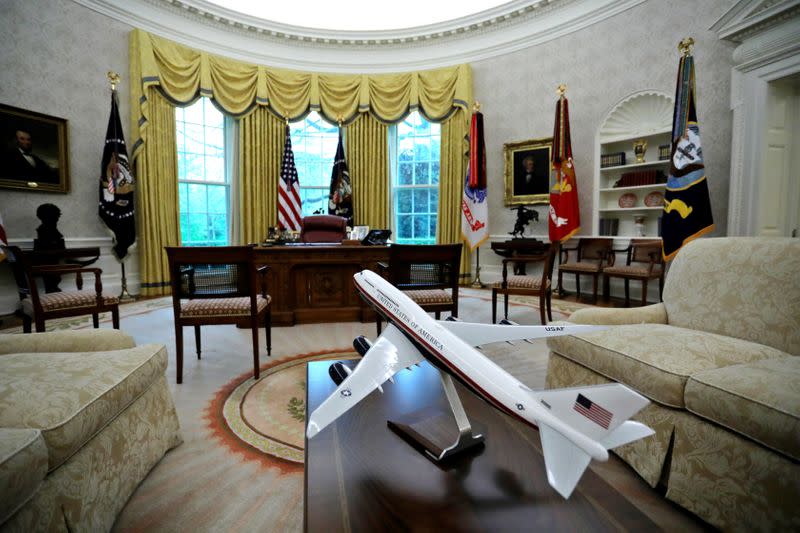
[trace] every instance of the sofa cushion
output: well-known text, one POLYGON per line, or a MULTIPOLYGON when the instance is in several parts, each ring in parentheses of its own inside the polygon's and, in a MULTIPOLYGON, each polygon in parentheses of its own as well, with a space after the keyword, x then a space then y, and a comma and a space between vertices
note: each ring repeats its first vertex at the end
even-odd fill
POLYGON ((150 344, 123 350, 81 353, 28 353, 12 354, 0 357, 0 427, 40 428, 48 450, 48 467, 51 472, 66 460, 137 398, 146 391, 155 380, 166 372, 167 354, 165 346, 150 344))
POLYGON ((700 371, 766 359, 788 357, 785 353, 770 347, 725 336, 660 324, 638 324, 632 325, 611 326, 607 330, 579 335, 552 337, 546 341, 551 350, 604 376, 627 385, 660 404, 684 409, 684 390, 688 377, 700 371))
POLYGON ((800 354, 800 243, 800 239, 776 238, 730 238, 697 239, 684 246, 671 264, 663 290, 663 301, 667 311, 669 324, 680 327, 702 330, 767 345, 791 354, 800 354))
POLYGON ((47 473, 48 457, 46 446, 40 431, 35 429, 0 428, 0 525, 4 522, 37 492, 47 473))
POLYGON ((105 351, 133 348, 136 344, 132 337, 119 330, 104 328, 93 329, 58 331, 52 331, 33 334, 0 334, 0 354, 39 352, 72 352, 105 351))
POLYGON ((789 356, 784 358, 762 360, 747 364, 736 365, 695 373, 688 379, 685 395, 686 408, 699 416, 717 423, 795 459, 800 461, 800 357, 789 356))

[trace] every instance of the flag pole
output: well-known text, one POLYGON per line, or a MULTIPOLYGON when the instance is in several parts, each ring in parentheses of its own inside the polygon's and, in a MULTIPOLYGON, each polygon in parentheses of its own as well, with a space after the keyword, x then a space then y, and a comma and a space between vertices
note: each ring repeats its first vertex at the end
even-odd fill
MULTIPOLYGON (((121 268, 121 290, 119 297, 120 302, 128 302, 133 301, 136 299, 128 292, 124 258, 119 261, 121 268)), ((107 77, 111 86, 112 96, 116 91, 116 87, 120 82, 121 78, 119 74, 112 71, 107 71, 107 77)))
MULTIPOLYGON (((475 278, 471 284, 471 288, 485 288, 485 285, 480 278, 480 244, 475 248, 476 260, 476 274, 475 278)), ((481 104, 476 100, 473 105, 473 113, 480 111, 481 104)))

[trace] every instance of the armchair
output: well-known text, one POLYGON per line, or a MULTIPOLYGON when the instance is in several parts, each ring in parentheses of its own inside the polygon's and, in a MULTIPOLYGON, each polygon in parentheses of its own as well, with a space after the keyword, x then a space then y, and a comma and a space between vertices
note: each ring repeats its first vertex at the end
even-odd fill
MULTIPOLYGON (((454 317, 458 317, 458 285, 462 244, 427 245, 408 245, 392 244, 389 249, 389 262, 377 264, 381 274, 427 312, 434 312, 438 320, 442 311, 449 311, 454 317)), ((381 332, 382 317, 378 314, 376 318, 377 332, 381 332)))
POLYGON ((119 329, 119 297, 103 294, 101 276, 102 270, 98 268, 88 268, 70 265, 34 265, 28 259, 25 253, 18 246, 2 246, 5 252, 13 271, 21 304, 24 332, 31 333, 33 322, 37 332, 44 332, 46 319, 92 314, 94 328, 99 328, 99 314, 111 311, 113 329, 119 329), (37 284, 37 279, 75 273, 76 290, 72 290, 47 293, 41 293, 37 284), (94 278, 94 290, 83 290, 83 274, 92 274, 94 278))
POLYGON ((664 271, 661 244, 661 240, 643 239, 632 239, 628 247, 622 251, 613 250, 612 253, 622 252, 627 253, 626 265, 614 265, 603 268, 604 286, 604 296, 608 298, 609 281, 611 277, 618 277, 624 279, 625 295, 625 306, 628 307, 630 303, 630 293, 629 288, 630 280, 638 280, 642 282, 642 295, 641 306, 647 305, 647 293, 648 281, 652 279, 659 279, 659 302, 663 291, 664 271))
POLYGON ((604 267, 614 265, 614 256, 611 252, 613 239, 608 238, 580 238, 575 248, 562 247, 559 264, 558 275, 558 282, 559 292, 563 294, 562 276, 566 273, 576 274, 576 296, 580 299, 580 275, 591 275, 593 279, 593 302, 597 302, 598 280, 604 267), (575 252, 571 260, 570 252, 575 252))
POLYGON ((519 295, 538 296, 541 322, 546 325, 548 320, 552 320, 551 305, 551 277, 557 245, 552 243, 547 250, 541 253, 528 255, 517 254, 502 260, 503 267, 502 272, 502 281, 496 282, 492 289, 492 322, 496 324, 496 307, 498 294, 504 294, 504 318, 508 319, 508 295, 519 295), (542 263, 542 276, 526 275, 508 275, 508 262, 527 264, 542 263), (547 315, 545 319, 545 311, 547 315))
POLYGON ((247 246, 225 247, 166 247, 170 270, 176 341, 176 380, 178 384, 182 383, 183 371, 183 326, 194 326, 197 358, 201 359, 201 344, 200 325, 249 323, 252 333, 254 378, 260 378, 258 327, 263 320, 265 328, 268 357, 271 353, 271 318, 270 309, 271 297, 267 294, 266 277, 267 266, 255 267, 254 248, 247 246), (259 294, 257 272, 261 277, 259 294))

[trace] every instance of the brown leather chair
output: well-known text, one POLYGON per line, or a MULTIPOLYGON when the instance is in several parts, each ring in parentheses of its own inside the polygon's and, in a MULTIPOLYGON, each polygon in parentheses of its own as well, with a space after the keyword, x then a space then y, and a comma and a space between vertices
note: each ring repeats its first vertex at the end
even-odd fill
POLYGON ((329 242, 340 243, 346 236, 346 227, 347 219, 334 215, 312 215, 303 218, 301 222, 301 227, 300 240, 305 243, 329 242))
POLYGON ((496 324, 496 315, 497 295, 501 293, 504 297, 504 318, 508 320, 508 295, 516 295, 535 296, 539 298, 539 304, 541 324, 547 324, 548 320, 552 322, 551 303, 552 289, 551 276, 558 244, 551 244, 546 251, 536 254, 516 254, 502 260, 503 267, 502 274, 502 280, 495 283, 492 288, 492 322, 496 324), (526 266, 539 263, 543 266, 541 275, 522 275, 508 274, 508 262, 526 266))
POLYGON ((625 306, 628 307, 630 303, 630 295, 629 288, 630 280, 637 280, 642 282, 642 306, 647 305, 647 291, 648 281, 652 279, 659 279, 659 302, 663 291, 664 269, 661 241, 650 239, 632 239, 628 247, 623 250, 614 250, 615 253, 619 252, 627 254, 625 265, 618 265, 608 266, 603 269, 604 283, 604 295, 608 297, 609 281, 611 277, 618 277, 624 279, 625 295, 625 306))
POLYGON ((593 302, 597 302, 598 284, 598 279, 601 275, 604 268, 613 264, 614 258, 612 251, 613 239, 607 238, 579 238, 576 248, 561 247, 558 275, 558 287, 563 294, 562 274, 576 274, 576 296, 580 299, 580 275, 590 275, 593 279, 593 302))
POLYGON ((99 328, 99 313, 111 312, 113 329, 119 329, 119 297, 103 294, 101 278, 102 270, 98 268, 91 268, 69 265, 34 265, 17 246, 3 246, 14 275, 21 303, 24 332, 30 333, 33 321, 37 332, 45 332, 45 323, 48 319, 92 314, 94 328, 99 328), (67 274, 75 274, 76 289, 49 293, 41 293, 37 285, 37 279, 67 274), (83 274, 94 274, 94 290, 83 290, 83 274))
MULTIPOLYGON (((389 249, 389 263, 378 263, 379 271, 385 278, 408 296, 426 312, 434 312, 438 320, 442 311, 449 311, 453 317, 458 317, 458 289, 462 244, 428 245, 410 245, 392 244, 389 249)), ((382 317, 378 314, 376 318, 377 332, 381 333, 382 317)))
POLYGON ((183 326, 194 326, 197 355, 201 359, 200 325, 248 323, 252 332, 254 379, 260 378, 258 330, 259 324, 263 323, 265 328, 268 357, 271 353, 271 318, 270 309, 271 297, 267 294, 266 277, 267 265, 256 269, 254 248, 247 246, 232 246, 228 247, 166 247, 170 270, 176 342, 177 384, 182 383, 183 358, 183 326), (260 281, 261 291, 257 290, 260 281), (262 278, 257 279, 257 272, 262 278))

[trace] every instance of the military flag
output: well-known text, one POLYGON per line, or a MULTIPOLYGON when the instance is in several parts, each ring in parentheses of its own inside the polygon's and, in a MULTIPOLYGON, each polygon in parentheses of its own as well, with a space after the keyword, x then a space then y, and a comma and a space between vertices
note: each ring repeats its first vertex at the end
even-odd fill
POLYGON ((679 47, 684 52, 680 60, 676 88, 675 108, 673 118, 670 174, 667 183, 664 198, 664 212, 662 218, 662 254, 665 261, 670 261, 684 244, 713 230, 714 224, 711 210, 708 186, 705 173, 695 106, 695 82, 694 63, 690 48, 693 41, 684 39, 679 47))
POLYGON ((472 251, 489 238, 486 166, 483 120, 483 114, 476 110, 472 115, 469 139, 469 160, 462 197, 462 222, 461 227, 462 237, 468 244, 472 251))
POLYGON ((555 120, 552 151, 551 155, 553 170, 555 174, 555 182, 550 191, 549 222, 549 238, 551 242, 562 242, 567 240, 580 230, 580 219, 576 179, 571 146, 568 100, 564 95, 565 89, 562 85, 559 89, 560 96, 556 106, 555 120))
POLYGON ((101 163, 101 171, 99 183, 99 216, 114 235, 113 252, 121 262, 127 254, 129 248, 136 240, 134 209, 134 179, 129 164, 127 152, 119 114, 117 91, 112 89, 110 113, 101 163))
POLYGON ((353 227, 353 217, 354 219, 352 200, 352 190, 349 172, 344 153, 341 126, 339 132, 338 143, 331 178, 329 197, 328 214, 340 216, 347 219, 347 226, 353 227))
POLYGON ((285 130, 285 140, 281 170, 278 189, 278 224, 281 229, 298 231, 301 229, 302 207, 298 175, 296 168, 291 144, 290 127, 286 123, 285 130))

